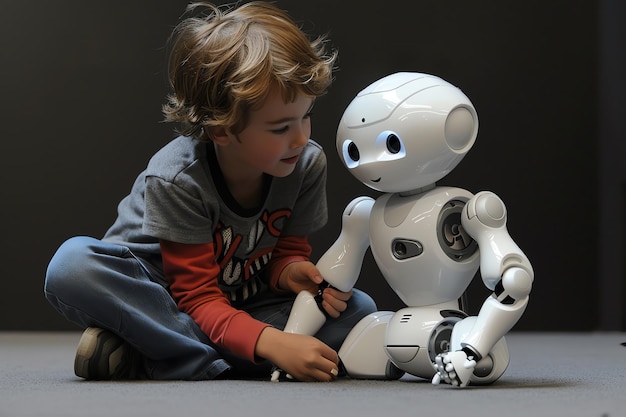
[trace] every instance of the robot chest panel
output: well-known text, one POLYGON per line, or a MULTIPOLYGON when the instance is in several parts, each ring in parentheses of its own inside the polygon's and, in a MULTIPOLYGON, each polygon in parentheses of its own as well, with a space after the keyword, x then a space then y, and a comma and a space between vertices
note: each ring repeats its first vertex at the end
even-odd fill
POLYGON ((476 242, 461 227, 461 211, 466 201, 471 197, 471 193, 461 189, 445 187, 439 187, 425 193, 404 197, 395 194, 384 195, 377 200, 371 213, 370 232, 372 254, 385 278, 407 305, 427 305, 436 302, 448 301, 460 297, 478 269, 479 261, 476 242))

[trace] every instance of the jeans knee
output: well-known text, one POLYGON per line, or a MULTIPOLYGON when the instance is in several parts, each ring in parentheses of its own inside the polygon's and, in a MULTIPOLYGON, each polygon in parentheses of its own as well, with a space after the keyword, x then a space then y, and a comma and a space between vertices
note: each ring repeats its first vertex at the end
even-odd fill
POLYGON ((72 237, 61 245, 53 256, 47 268, 44 285, 44 292, 47 298, 52 295, 57 298, 74 293, 80 286, 82 281, 87 273, 89 263, 87 260, 89 256, 89 243, 92 238, 84 237, 72 237))
POLYGON ((377 306, 373 298, 366 293, 360 290, 354 289, 351 299, 355 314, 359 315, 363 317, 369 314, 377 311, 377 306))

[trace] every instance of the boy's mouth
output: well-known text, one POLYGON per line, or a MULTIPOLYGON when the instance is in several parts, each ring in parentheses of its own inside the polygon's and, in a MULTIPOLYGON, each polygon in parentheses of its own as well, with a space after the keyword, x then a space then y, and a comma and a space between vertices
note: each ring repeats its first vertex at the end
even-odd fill
POLYGON ((294 156, 282 159, 280 160, 283 162, 289 164, 294 164, 298 161, 299 157, 299 155, 296 155, 294 156))

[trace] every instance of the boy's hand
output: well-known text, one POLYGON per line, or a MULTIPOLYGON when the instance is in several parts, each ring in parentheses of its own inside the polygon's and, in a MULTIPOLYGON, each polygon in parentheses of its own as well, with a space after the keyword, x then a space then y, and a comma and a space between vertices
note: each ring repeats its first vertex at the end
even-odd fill
POLYGON ((303 335, 284 332, 272 327, 267 327, 261 332, 255 350, 257 355, 266 359, 296 379, 302 381, 315 381, 330 382, 336 378, 338 371, 338 355, 334 350, 313 336, 303 335))
MULTIPOLYGON (((297 294, 304 289, 315 295, 317 294, 319 285, 323 282, 323 278, 320 272, 314 264, 308 261, 292 262, 284 268, 279 279, 279 284, 281 288, 287 289, 297 294)), ((322 306, 330 317, 337 318, 347 307, 347 302, 352 295, 352 291, 346 292, 342 292, 331 287, 323 289, 322 298, 322 306)))

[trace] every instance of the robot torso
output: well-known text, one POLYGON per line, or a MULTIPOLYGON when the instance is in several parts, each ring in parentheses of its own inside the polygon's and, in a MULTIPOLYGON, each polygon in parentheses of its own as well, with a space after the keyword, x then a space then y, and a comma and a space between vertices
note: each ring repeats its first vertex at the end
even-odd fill
POLYGON ((370 240, 372 253, 385 279, 404 303, 411 307, 426 306, 457 300, 461 297, 479 268, 480 262, 477 244, 461 227, 461 212, 464 205, 473 195, 469 192, 460 188, 446 187, 436 187, 425 192, 404 196, 400 193, 391 193, 385 194, 377 199, 372 209, 370 221, 370 240))

